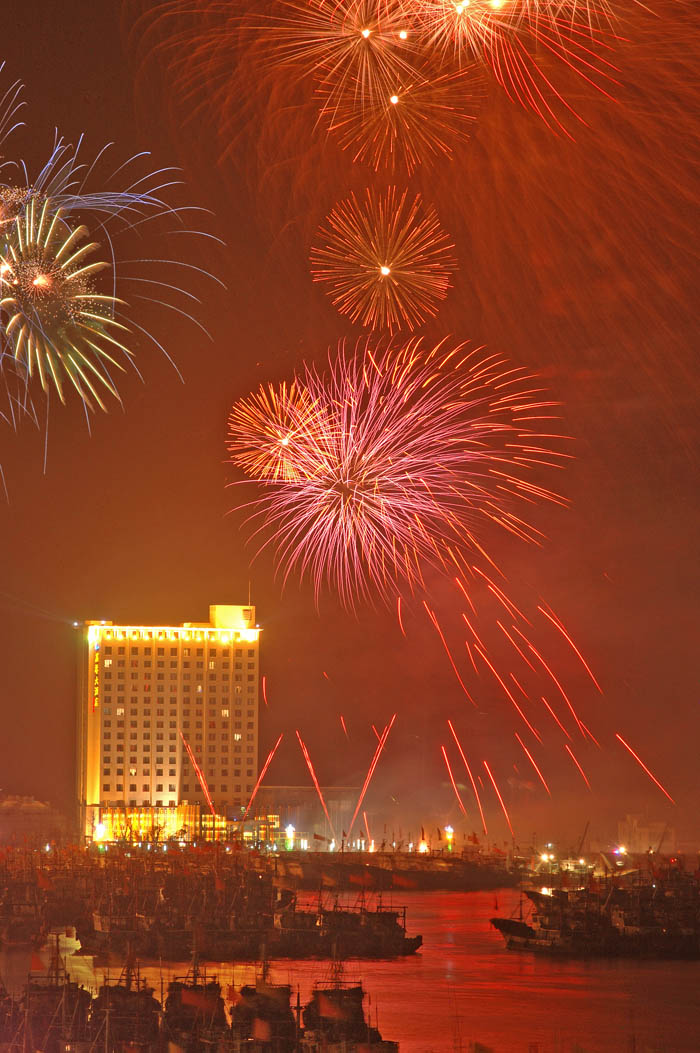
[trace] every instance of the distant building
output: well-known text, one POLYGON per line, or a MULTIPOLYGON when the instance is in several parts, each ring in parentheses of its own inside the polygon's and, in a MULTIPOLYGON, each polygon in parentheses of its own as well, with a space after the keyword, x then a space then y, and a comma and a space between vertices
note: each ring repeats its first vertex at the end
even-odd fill
POLYGON ((8 796, 0 799, 0 844, 27 845, 33 846, 66 839, 68 832, 68 823, 66 817, 54 809, 50 804, 25 796, 8 796))
POLYGON ((647 853, 651 850, 666 855, 676 853, 676 830, 665 823, 650 821, 647 817, 637 814, 629 814, 622 820, 618 820, 618 844, 626 849, 628 853, 635 854, 647 853))
POLYGON ((210 815, 209 803, 187 750, 188 744, 204 777, 216 812, 222 815, 247 803, 257 777, 258 733, 259 634, 253 606, 214 605, 209 607, 209 622, 168 626, 116 625, 111 622, 86 622, 81 626, 78 683, 77 788, 80 828, 87 838, 174 836, 191 825, 193 815, 210 815))

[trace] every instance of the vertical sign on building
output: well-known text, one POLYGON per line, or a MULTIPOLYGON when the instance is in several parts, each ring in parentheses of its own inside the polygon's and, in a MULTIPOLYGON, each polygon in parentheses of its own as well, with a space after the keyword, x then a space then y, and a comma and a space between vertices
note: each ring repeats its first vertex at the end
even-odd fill
POLYGON ((100 644, 97 640, 94 645, 93 676, 93 689, 92 693, 93 697, 93 713, 99 706, 99 672, 100 644))

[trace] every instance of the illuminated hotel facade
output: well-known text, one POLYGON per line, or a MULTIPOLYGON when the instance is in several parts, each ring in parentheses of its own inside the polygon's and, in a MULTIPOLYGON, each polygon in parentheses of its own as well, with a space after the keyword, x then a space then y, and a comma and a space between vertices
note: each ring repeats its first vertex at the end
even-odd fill
POLYGON ((116 625, 107 621, 83 623, 80 629, 77 729, 77 796, 81 831, 87 838, 127 836, 173 836, 186 827, 191 835, 194 816, 211 816, 209 803, 187 749, 188 744, 197 765, 201 770, 221 826, 247 803, 258 774, 259 634, 253 606, 211 605, 208 623, 184 623, 179 626, 116 625))

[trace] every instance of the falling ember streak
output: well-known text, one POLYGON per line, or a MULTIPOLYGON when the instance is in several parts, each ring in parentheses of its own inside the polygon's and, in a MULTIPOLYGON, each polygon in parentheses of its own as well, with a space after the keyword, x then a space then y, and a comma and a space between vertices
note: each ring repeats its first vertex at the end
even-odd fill
POLYGON ((594 744, 599 748, 601 748, 600 744, 585 723, 581 720, 581 725, 585 732, 594 744))
POLYGON ((533 672, 536 672, 535 668, 518 645, 513 639, 499 620, 496 620, 496 623, 508 639, 523 660, 533 672))
POLYGON ((533 645, 517 627, 511 627, 523 638, 532 652, 537 658, 544 668, 560 692, 572 714, 575 720, 581 734, 585 739, 585 733, 581 726, 581 722, 573 706, 561 684, 545 661, 533 645))
POLYGON ((354 813, 348 829, 348 838, 350 837, 355 820, 360 809, 365 795, 382 751, 397 715, 396 712, 392 717, 390 722, 385 728, 377 747, 371 763, 354 813))
POLYGON ((378 742, 381 742, 382 735, 381 737, 379 733, 378 732, 376 727, 372 722, 371 726, 374 733, 376 737, 378 742))
POLYGON ((298 730, 295 731, 305 760, 321 803, 325 814, 334 840, 336 835, 334 829, 326 804, 307 749, 302 739, 298 730))
POLYGON ((487 828, 480 798, 476 784, 466 757, 452 722, 448 719, 448 725, 459 751, 466 769, 469 776, 478 806, 481 818, 484 835, 488 834, 487 828))
POLYGON ((346 727, 344 718, 342 714, 340 716, 340 722, 343 729, 345 735, 349 742, 349 735, 346 727))
POLYGON ((441 748, 442 753, 453 789, 461 810, 465 817, 468 818, 467 812, 458 790, 444 745, 442 745, 441 748))
POLYGON ((196 774, 202 790, 210 809, 212 816, 216 815, 215 809, 212 800, 204 773, 197 761, 189 743, 180 729, 180 735, 191 763, 196 774))
POLYGON ((401 606, 401 598, 399 595, 397 598, 397 614, 399 626, 403 636, 406 637, 406 634, 402 619, 401 606))
POLYGON ((262 677, 262 692, 265 705, 267 706, 269 705, 267 697, 266 686, 266 677, 264 674, 262 677))
POLYGON ((555 712, 550 705, 544 696, 541 696, 541 700, 544 704, 558 725, 570 741, 571 739, 571 735, 559 719, 555 712))
POLYGON ((524 751, 550 797, 551 795, 548 785, 534 759, 516 731, 515 736, 524 751))
POLYGON ((616 737, 634 758, 637 762, 651 779, 671 802, 675 805, 675 801, 659 781, 652 773, 632 748, 622 737, 619 733, 616 733, 616 737))
POLYGON ((542 743, 541 737, 537 731, 529 721, 523 711, 506 685, 484 653, 477 645, 475 649, 482 659, 488 666, 496 679, 502 687, 507 696, 525 723, 538 741, 542 743))
POLYGON ((495 780, 485 759, 483 763, 491 781, 500 803, 505 816, 512 836, 515 837, 509 816, 502 797, 495 780))
POLYGON ((275 745, 268 755, 254 788, 246 809, 240 823, 245 822, 263 779, 271 763, 283 737, 283 733, 281 733, 275 745))
POLYGON ((422 602, 430 619, 439 635, 447 655, 456 677, 469 701, 478 709, 477 705, 467 689, 460 675, 449 649, 441 628, 434 613, 428 606, 426 601, 422 602))
POLYGON ((330 679, 328 675, 324 670, 322 673, 322 674, 325 679, 330 681, 330 679))
POLYGON ((598 690, 603 695, 603 691, 588 664, 563 625, 553 611, 550 613, 543 607, 538 604, 538 609, 555 627, 567 641, 578 657, 598 690))
POLYGON ((565 748, 571 757, 585 782, 589 790, 591 790, 590 783, 578 760, 577 760, 568 744, 565 744, 565 748))
POLYGON ((371 837, 366 812, 363 810, 362 814, 365 825, 365 828, 368 842, 371 842, 371 837))

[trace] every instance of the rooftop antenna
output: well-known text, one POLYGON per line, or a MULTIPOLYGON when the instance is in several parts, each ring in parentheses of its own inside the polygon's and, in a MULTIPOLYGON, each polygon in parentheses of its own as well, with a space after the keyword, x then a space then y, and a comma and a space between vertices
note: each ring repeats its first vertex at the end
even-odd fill
POLYGON ((248 605, 250 608, 251 604, 251 583, 249 578, 248 587, 248 605))

